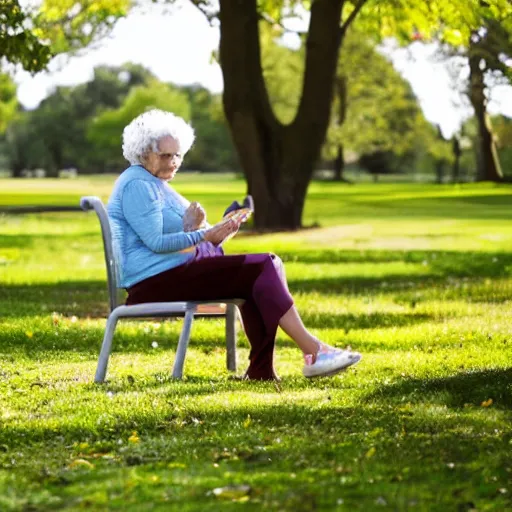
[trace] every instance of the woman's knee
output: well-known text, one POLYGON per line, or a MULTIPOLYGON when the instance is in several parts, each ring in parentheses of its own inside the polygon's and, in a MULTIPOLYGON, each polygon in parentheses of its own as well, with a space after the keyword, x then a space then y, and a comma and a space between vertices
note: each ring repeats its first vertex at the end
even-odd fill
POLYGON ((276 255, 272 253, 259 253, 257 254, 252 254, 246 255, 245 263, 248 265, 253 265, 259 267, 263 270, 266 266, 270 267, 274 266, 276 268, 282 267, 282 262, 280 258, 276 255))
POLYGON ((259 254, 246 255, 246 264, 253 267, 258 269, 258 274, 260 275, 264 274, 268 276, 275 273, 279 276, 281 281, 284 274, 284 266, 282 261, 280 257, 272 253, 261 253, 259 254))

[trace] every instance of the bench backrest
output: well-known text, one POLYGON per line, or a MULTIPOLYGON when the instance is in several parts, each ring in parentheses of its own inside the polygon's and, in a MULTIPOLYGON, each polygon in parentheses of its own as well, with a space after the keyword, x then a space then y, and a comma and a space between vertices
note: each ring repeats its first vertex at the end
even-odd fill
POLYGON ((85 196, 81 198, 80 205, 83 210, 94 210, 98 216, 101 228, 107 275, 107 284, 109 296, 109 302, 110 310, 113 311, 120 303, 118 295, 119 292, 118 285, 116 265, 113 252, 111 229, 107 211, 104 204, 98 196, 85 196))

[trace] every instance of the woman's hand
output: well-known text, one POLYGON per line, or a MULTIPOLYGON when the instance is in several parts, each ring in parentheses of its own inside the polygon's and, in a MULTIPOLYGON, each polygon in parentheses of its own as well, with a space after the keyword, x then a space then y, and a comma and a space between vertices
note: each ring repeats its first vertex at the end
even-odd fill
POLYGON ((236 234, 240 226, 240 223, 233 219, 225 220, 213 226, 205 232, 204 237, 205 240, 214 244, 214 245, 218 245, 221 243, 229 236, 236 234))
POLYGON ((192 202, 187 209, 183 217, 183 221, 184 231, 194 231, 203 227, 204 227, 206 219, 206 213, 202 206, 197 202, 192 202))

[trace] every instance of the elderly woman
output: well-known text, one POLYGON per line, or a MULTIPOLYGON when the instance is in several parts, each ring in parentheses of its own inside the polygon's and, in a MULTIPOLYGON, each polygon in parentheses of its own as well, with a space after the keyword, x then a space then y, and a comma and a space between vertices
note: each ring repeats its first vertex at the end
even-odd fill
POLYGON ((251 346, 249 366, 245 375, 246 379, 266 380, 277 379, 273 365, 275 337, 278 325, 293 339, 303 353, 305 362, 303 373, 306 377, 333 375, 362 359, 359 353, 334 348, 323 343, 305 328, 289 293, 281 260, 270 254, 224 255, 219 246, 224 240, 237 232, 241 220, 229 219, 212 226, 205 223, 205 212, 198 203, 189 203, 168 184, 175 176, 194 140, 194 130, 182 119, 169 112, 153 110, 138 116, 123 131, 123 155, 131 164, 116 181, 108 206, 112 229, 114 250, 121 284, 128 292, 127 304, 155 302, 240 298, 244 300, 241 310, 243 325, 251 346))

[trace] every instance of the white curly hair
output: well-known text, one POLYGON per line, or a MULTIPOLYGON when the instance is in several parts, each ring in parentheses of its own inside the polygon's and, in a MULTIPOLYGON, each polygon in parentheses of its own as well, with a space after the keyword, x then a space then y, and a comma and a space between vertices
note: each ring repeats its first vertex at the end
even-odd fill
POLYGON ((189 150, 194 141, 195 137, 193 128, 182 118, 170 112, 163 111, 158 109, 152 109, 140 115, 131 121, 123 130, 123 142, 122 146, 124 158, 129 161, 131 165, 137 165, 142 163, 142 160, 149 150, 158 151, 158 142, 166 136, 170 136, 178 142, 183 156, 189 150))

